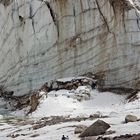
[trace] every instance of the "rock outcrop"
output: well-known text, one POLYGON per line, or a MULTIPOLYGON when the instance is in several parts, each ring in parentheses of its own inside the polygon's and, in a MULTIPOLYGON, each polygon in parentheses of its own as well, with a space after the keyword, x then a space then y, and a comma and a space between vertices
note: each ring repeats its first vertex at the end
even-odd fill
POLYGON ((140 51, 140 8, 139 6, 140 0, 65 0, 0 0, 0 84, 5 86, 16 95, 22 95, 35 89, 39 89, 45 82, 64 77, 80 75, 91 72, 99 78, 99 84, 101 89, 110 88, 108 87, 117 88, 117 87, 126 88, 139 89, 140 85, 140 81, 139 77, 140 71, 140 59, 139 55, 140 51))

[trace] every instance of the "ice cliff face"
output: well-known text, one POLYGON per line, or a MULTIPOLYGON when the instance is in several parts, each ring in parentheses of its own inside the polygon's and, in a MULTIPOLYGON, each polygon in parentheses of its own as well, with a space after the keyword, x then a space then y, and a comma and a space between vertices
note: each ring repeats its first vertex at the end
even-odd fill
POLYGON ((100 77, 101 81, 100 85, 103 87, 113 87, 140 88, 140 55, 140 0, 0 0, 0 84, 5 86, 12 90, 14 90, 17 95, 25 94, 29 91, 37 88, 47 81, 57 78, 72 76, 83 74, 88 72, 92 72, 100 77))

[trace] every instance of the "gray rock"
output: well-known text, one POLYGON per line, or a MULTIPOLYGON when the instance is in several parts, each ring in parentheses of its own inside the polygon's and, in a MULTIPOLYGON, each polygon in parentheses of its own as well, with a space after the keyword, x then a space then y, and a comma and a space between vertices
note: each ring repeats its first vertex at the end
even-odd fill
POLYGON ((135 116, 133 115, 128 115, 125 117, 125 121, 126 123, 131 122, 135 122, 139 119, 135 116))
POLYGON ((90 126, 83 132, 81 134, 79 137, 84 137, 93 136, 97 136, 105 133, 108 128, 110 128, 110 125, 107 123, 101 120, 98 120, 90 126))

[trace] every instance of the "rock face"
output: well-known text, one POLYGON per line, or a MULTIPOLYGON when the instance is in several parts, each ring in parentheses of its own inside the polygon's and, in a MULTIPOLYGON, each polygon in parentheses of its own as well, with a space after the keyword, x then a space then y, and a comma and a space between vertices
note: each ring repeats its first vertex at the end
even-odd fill
POLYGON ((8 0, 0 0, 0 76, 0 84, 5 86, 11 90, 17 95, 22 95, 31 90, 37 89, 47 81, 59 78, 84 74, 88 72, 94 73, 99 79, 99 84, 101 88, 113 87, 132 88, 140 88, 140 82, 139 76, 140 68, 140 59, 139 55, 140 51, 140 11, 139 4, 140 0, 83 0, 8 0))
POLYGON ((93 136, 97 136, 105 133, 108 128, 110 128, 110 125, 105 122, 101 120, 99 120, 94 123, 84 131, 80 134, 80 137, 86 137, 93 136))

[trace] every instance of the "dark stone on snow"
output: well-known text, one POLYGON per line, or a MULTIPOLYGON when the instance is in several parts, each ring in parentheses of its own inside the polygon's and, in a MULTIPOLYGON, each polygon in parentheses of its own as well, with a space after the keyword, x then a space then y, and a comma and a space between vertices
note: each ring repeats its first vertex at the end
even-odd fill
POLYGON ((79 137, 84 137, 93 136, 97 136, 105 133, 108 128, 110 128, 110 125, 107 123, 101 120, 98 120, 90 126, 83 132, 81 134, 79 137))

